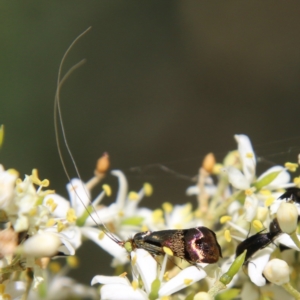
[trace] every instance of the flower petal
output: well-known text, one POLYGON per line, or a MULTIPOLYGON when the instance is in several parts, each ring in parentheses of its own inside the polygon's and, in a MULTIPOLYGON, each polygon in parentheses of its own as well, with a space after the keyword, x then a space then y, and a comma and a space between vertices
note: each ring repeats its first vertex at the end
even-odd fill
POLYGON ((222 171, 228 174, 228 179, 232 186, 236 188, 236 189, 245 190, 249 188, 250 188, 250 183, 248 180, 241 171, 235 168, 236 167, 228 166, 230 167, 223 168, 222 171))
POLYGON ((161 297, 170 295, 194 283, 206 277, 206 273, 202 268, 198 268, 194 266, 190 266, 181 271, 180 273, 171 279, 160 288, 159 292, 159 296, 161 297))
POLYGON ((100 294, 101 292, 101 299, 104 300, 147 300, 148 298, 146 294, 141 290, 139 289, 134 290, 131 286, 127 286, 120 284, 107 284, 109 285, 104 285, 101 289, 100 294))
POLYGON ((53 200, 57 206, 53 212, 52 213, 53 216, 59 218, 66 218, 67 212, 69 210, 70 206, 70 202, 64 198, 57 194, 50 194, 46 196, 43 201, 43 204, 46 205, 48 200, 53 199, 53 200))
POLYGON ((150 253, 146 251, 143 249, 135 249, 137 250, 131 252, 131 255, 132 261, 136 261, 134 267, 136 267, 138 272, 140 275, 144 284, 147 293, 149 294, 151 290, 151 286, 152 282, 156 279, 157 275, 157 263, 150 253))
POLYGON ((251 280, 255 285, 259 286, 263 286, 266 284, 266 280, 263 276, 262 273, 265 267, 269 260, 271 254, 274 250, 275 245, 271 245, 259 251, 255 257, 250 259, 249 261, 248 268, 248 273, 251 280))
POLYGON ((242 161, 243 168, 243 172, 245 176, 250 184, 253 180, 255 175, 256 167, 256 160, 254 152, 252 146, 251 142, 248 136, 246 135, 240 134, 242 135, 236 135, 234 136, 238 144, 238 149, 240 157, 242 161))
MULTIPOLYGON (((296 246, 294 242, 288 234, 285 233, 283 234, 276 239, 276 241, 283 245, 296 250, 299 251, 300 251, 300 249, 296 246)), ((298 239, 300 240, 300 235, 298 235, 298 239)))
POLYGON ((97 275, 95 276, 94 276, 91 282, 91 285, 94 285, 98 283, 101 284, 118 284, 132 287, 127 277, 115 276, 109 276, 97 275))
MULTIPOLYGON (((114 241, 105 234, 100 240, 99 236, 102 231, 99 230, 99 229, 87 227, 82 227, 81 230, 82 234, 97 244, 107 252, 118 260, 119 264, 125 264, 128 260, 126 254, 126 250, 120 246, 114 241)), ((118 239, 117 237, 114 238, 118 239)))
POLYGON ((250 196, 247 196, 244 202, 245 215, 245 219, 247 222, 251 222, 253 220, 257 213, 258 204, 258 200, 254 193, 250 196))
POLYGON ((72 204, 72 208, 75 209, 76 215, 80 217, 86 210, 86 207, 91 203, 90 199, 91 199, 90 193, 86 187, 84 182, 77 178, 73 178, 67 185, 67 189, 69 193, 70 200, 72 204))
POLYGON ((119 170, 115 170, 111 171, 111 174, 117 177, 118 177, 119 185, 118 193, 117 196, 116 203, 119 209, 124 207, 126 198, 127 196, 128 184, 125 175, 119 170))

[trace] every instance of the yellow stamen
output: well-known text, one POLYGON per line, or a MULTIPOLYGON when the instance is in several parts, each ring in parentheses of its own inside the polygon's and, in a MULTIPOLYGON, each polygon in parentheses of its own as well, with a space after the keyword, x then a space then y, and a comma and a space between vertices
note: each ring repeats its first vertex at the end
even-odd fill
MULTIPOLYGON (((18 177, 19 176, 19 172, 14 169, 8 169, 7 172, 12 175, 14 175, 18 177)), ((19 177, 17 180, 18 181, 19 179, 19 182, 23 182, 22 181, 19 177)))
POLYGON ((119 211, 118 214, 119 217, 123 217, 124 216, 124 212, 123 211, 119 211))
POLYGON ((132 191, 130 192, 129 192, 128 196, 129 200, 135 201, 138 200, 139 196, 137 192, 132 191))
POLYGON ((251 189, 246 189, 245 192, 246 197, 247 196, 251 196, 253 194, 253 190, 250 188, 251 189))
POLYGON ((49 266, 50 271, 55 274, 59 272, 61 270, 61 266, 58 262, 54 262, 54 261, 50 263, 49 266))
POLYGON ((164 273, 163 277, 165 281, 169 281, 170 280, 169 276, 169 272, 165 272, 165 275, 164 273))
POLYGON ((150 229, 145 225, 144 224, 141 228, 141 232, 147 231, 150 229))
POLYGON ((38 175, 38 171, 37 169, 33 169, 32 171, 32 175, 30 177, 33 183, 37 185, 45 187, 49 186, 50 182, 49 180, 45 179, 42 181, 39 179, 38 175))
POLYGON ((170 256, 173 256, 174 255, 172 250, 168 247, 164 246, 163 249, 164 253, 165 253, 170 256))
POLYGON ((168 296, 164 296, 159 299, 161 300, 168 300, 172 299, 168 296))
POLYGON ((154 223, 163 223, 164 221, 163 215, 163 211, 161 209, 157 209, 153 211, 152 216, 154 223))
POLYGON ((192 209, 192 204, 190 203, 186 203, 183 208, 181 214, 186 217, 191 213, 192 209))
POLYGON ((133 283, 131 284, 134 290, 136 290, 138 287, 138 282, 139 281, 135 280, 131 282, 133 283))
POLYGON ((37 207, 33 207, 29 212, 29 214, 28 212, 29 216, 33 216, 37 215, 37 207))
POLYGON ((252 224, 254 228, 258 231, 259 231, 263 229, 263 225, 261 221, 256 219, 257 220, 253 220, 252 224))
POLYGON ((77 268, 79 265, 79 260, 77 256, 68 256, 67 258, 67 262, 70 267, 73 268, 77 268))
POLYGON ((50 198, 46 201, 46 205, 50 207, 52 213, 55 209, 56 209, 57 205, 52 198, 50 198))
POLYGON ((105 237, 105 233, 102 231, 101 230, 98 236, 98 239, 101 240, 105 237))
POLYGON ((146 196, 148 197, 152 195, 153 191, 153 188, 151 184, 149 183, 144 183, 143 187, 145 195, 146 196))
POLYGON ((224 233, 225 239, 227 242, 231 242, 232 239, 231 236, 230 230, 227 229, 227 231, 226 229, 224 233))
POLYGON ((218 175, 220 174, 222 169, 224 168, 223 164, 218 163, 214 165, 212 172, 214 175, 218 175))
POLYGON ((102 186, 102 187, 105 192, 106 196, 110 197, 112 193, 111 187, 109 185, 105 184, 103 185, 102 186))
POLYGON ((274 201, 275 200, 274 197, 268 197, 265 201, 265 206, 267 207, 271 206, 271 205, 274 201))
POLYGON ((189 278, 185 279, 184 280, 184 284, 186 285, 190 285, 193 281, 193 279, 187 279, 189 278))
POLYGON ((300 175, 299 177, 295 177, 293 180, 293 182, 297 185, 295 186, 300 187, 300 175))
POLYGON ((178 223, 173 225, 175 227, 173 228, 179 230, 183 229, 183 228, 182 224, 178 223))
POLYGON ((59 232, 63 231, 66 227, 61 221, 58 221, 57 224, 57 231, 59 232))
POLYGON ((162 205, 163 210, 167 213, 171 213, 173 209, 173 205, 172 204, 168 202, 164 202, 162 205))
POLYGON ((298 164, 297 163, 293 163, 287 162, 286 161, 285 166, 290 172, 295 172, 298 167, 298 164))
POLYGON ((196 219, 198 219, 202 218, 203 214, 201 210, 200 209, 196 209, 198 210, 195 210, 194 215, 196 219))
POLYGON ((46 224, 46 227, 50 227, 54 226, 55 222, 57 222, 53 219, 49 219, 46 224))
POLYGON ((68 209, 67 213, 66 218, 69 223, 74 223, 77 219, 77 215, 76 217, 75 210, 73 208, 69 208, 71 209, 68 209))
POLYGON ((272 194, 270 190, 264 189, 263 189, 259 191, 260 194, 264 196, 270 196, 272 194))
POLYGON ((220 222, 221 224, 225 224, 227 222, 232 220, 232 217, 227 215, 223 216, 220 218, 220 222))
POLYGON ((127 272, 123 272, 123 273, 118 276, 124 278, 127 276, 127 272))
POLYGON ((246 158, 253 158, 254 156, 252 152, 248 152, 247 154, 246 152, 246 158))

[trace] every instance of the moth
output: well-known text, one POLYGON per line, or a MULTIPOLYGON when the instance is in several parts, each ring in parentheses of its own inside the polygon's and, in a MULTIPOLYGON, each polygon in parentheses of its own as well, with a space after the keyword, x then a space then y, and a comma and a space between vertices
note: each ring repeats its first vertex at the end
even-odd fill
POLYGON ((134 237, 125 242, 117 241, 118 245, 125 247, 126 250, 130 252, 137 248, 141 248, 147 251, 154 256, 159 255, 164 255, 167 253, 185 260, 191 264, 202 263, 209 263, 209 264, 217 262, 222 255, 221 247, 218 243, 215 232, 203 226, 188 229, 178 230, 164 230, 151 232, 151 231, 140 232, 134 235, 134 237))
MULTIPOLYGON (((160 255, 164 255, 167 253, 185 260, 192 264, 201 263, 216 263, 222 255, 221 248, 217 241, 216 234, 211 230, 205 227, 197 227, 188 229, 178 230, 147 231, 137 233, 131 238, 126 241, 122 241, 118 239, 106 228, 105 224, 98 225, 96 221, 95 222, 103 231, 108 237, 120 246, 125 248, 129 252, 139 248, 147 251, 154 256, 160 255)), ((84 61, 79 62, 68 71, 65 76, 61 78, 62 66, 67 55, 73 46, 90 28, 89 28, 74 40, 65 53, 60 64, 58 74, 57 89, 55 97, 55 113, 54 117, 56 138, 57 146, 62 165, 67 176, 70 182, 70 177, 65 166, 60 147, 58 135, 58 123, 62 132, 63 140, 73 164, 77 174, 80 178, 78 170, 74 159, 67 141, 62 119, 59 96, 61 87, 63 83, 73 70, 80 66, 84 61)), ((90 210, 86 211, 91 215, 90 210)))

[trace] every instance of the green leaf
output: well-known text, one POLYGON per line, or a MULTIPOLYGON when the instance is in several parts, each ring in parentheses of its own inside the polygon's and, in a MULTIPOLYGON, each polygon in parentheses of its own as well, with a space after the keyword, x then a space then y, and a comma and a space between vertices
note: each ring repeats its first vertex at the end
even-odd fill
POLYGON ((122 220, 121 224, 124 225, 132 225, 137 226, 141 225, 141 224, 144 219, 143 217, 132 217, 122 220))
POLYGON ((268 174, 262 178, 258 181, 257 181, 252 185, 258 190, 259 190, 263 188, 265 186, 271 183, 282 171, 281 169, 280 171, 278 171, 272 172, 268 174))

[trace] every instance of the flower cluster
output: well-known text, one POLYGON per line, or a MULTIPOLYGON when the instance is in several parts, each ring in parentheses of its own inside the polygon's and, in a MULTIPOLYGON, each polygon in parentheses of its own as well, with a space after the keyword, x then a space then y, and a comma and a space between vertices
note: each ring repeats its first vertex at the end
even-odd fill
POLYGON ((87 297, 99 299, 97 289, 79 284, 65 275, 76 252, 86 238, 93 241, 112 256, 111 266, 116 267, 119 276, 96 275, 92 280, 92 285, 101 284, 101 299, 212 299, 217 295, 222 299, 263 299, 291 299, 300 297, 297 289, 300 283, 298 273, 299 266, 297 253, 300 249, 299 237, 297 233, 300 208, 300 179, 296 177, 292 180, 291 173, 296 171, 298 164, 292 163, 272 167, 259 176, 256 173, 256 157, 249 138, 245 135, 236 135, 237 150, 229 153, 221 163, 217 163, 213 154, 208 154, 203 162, 194 185, 187 188, 186 194, 196 198, 196 206, 190 203, 174 206, 170 203, 163 203, 160 208, 153 210, 140 206, 142 199, 152 194, 152 187, 148 182, 137 192, 128 192, 128 185, 125 175, 119 169, 109 172, 118 179, 119 185, 115 201, 107 206, 101 205, 102 198, 111 196, 111 188, 105 183, 101 193, 92 200, 92 188, 103 180, 109 169, 109 157, 105 153, 97 163, 95 174, 87 183, 77 178, 70 180, 67 186, 69 200, 48 189, 49 180, 40 180, 36 169, 22 181, 16 170, 0 168, 0 216, 3 226, 0 232, 0 298, 22 299, 59 299, 87 297), (52 258, 59 256, 68 257, 66 266, 61 269, 52 258))

